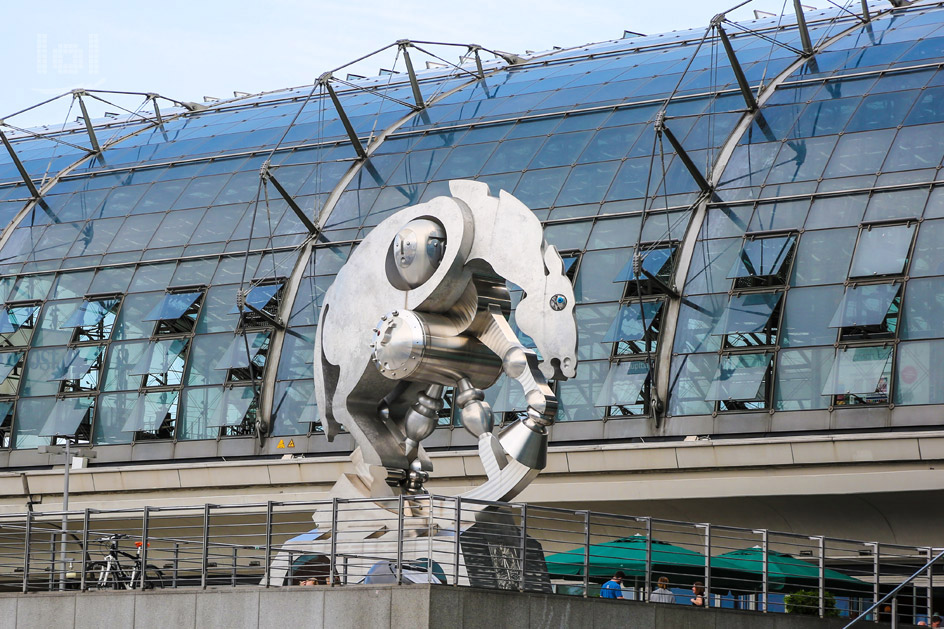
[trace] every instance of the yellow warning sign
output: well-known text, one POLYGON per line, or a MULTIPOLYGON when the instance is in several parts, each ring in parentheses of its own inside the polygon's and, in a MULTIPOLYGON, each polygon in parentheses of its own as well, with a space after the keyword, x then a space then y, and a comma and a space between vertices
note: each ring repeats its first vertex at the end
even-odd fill
POLYGON ((289 448, 293 448, 295 447, 294 440, 292 439, 291 438, 287 446, 289 448))
POLYGON ((285 444, 284 439, 280 439, 277 445, 277 449, 283 449, 286 447, 285 444))

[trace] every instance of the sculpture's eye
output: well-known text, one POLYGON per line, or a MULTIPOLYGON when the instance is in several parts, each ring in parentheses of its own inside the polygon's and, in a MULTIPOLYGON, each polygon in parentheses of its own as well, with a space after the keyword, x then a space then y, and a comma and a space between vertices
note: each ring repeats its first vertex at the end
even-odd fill
POLYGON ((567 303, 566 297, 560 294, 555 294, 550 300, 550 306, 553 310, 557 311, 561 311, 566 307, 567 303))

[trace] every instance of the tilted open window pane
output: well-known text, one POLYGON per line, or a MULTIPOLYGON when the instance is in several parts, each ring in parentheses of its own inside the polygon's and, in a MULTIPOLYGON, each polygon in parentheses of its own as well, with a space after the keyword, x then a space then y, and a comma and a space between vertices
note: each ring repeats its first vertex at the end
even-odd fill
POLYGON ((829 325, 830 328, 842 328, 856 326, 873 326, 882 324, 900 290, 900 285, 894 283, 859 286, 847 289, 840 304, 829 325))
POLYGON ((165 392, 144 394, 138 397, 123 427, 121 432, 134 432, 138 431, 159 432, 163 424, 170 419, 170 408, 176 404, 179 392, 175 391, 167 391, 165 392))
MULTIPOLYGON (((673 269, 676 246, 646 250, 644 246, 640 253, 642 257, 641 269, 656 277, 667 284, 670 282, 673 269)), ((630 258, 613 282, 620 282, 635 281, 637 276, 633 268, 633 259, 630 258)), ((640 273, 637 279, 644 280, 648 279, 644 273, 640 273)))
POLYGON ((746 401, 759 399, 763 394, 760 389, 770 365, 772 354, 765 353, 761 354, 739 354, 722 356, 718 367, 711 382, 705 399, 713 401, 736 400, 746 401))
MULTIPOLYGON (((173 370, 177 373, 176 382, 162 384, 179 384, 183 372, 184 362, 184 354, 190 339, 165 339, 150 343, 144 353, 130 373, 134 375, 164 375, 173 370)), ((158 383, 148 384, 152 387, 158 383)))
MULTIPOLYGON (((246 296, 245 303, 259 310, 264 310, 278 293, 283 284, 272 284, 270 285, 261 285, 253 287, 246 296)), ((235 314, 239 313, 239 307, 235 306, 228 313, 235 314)))
POLYGON ((738 278, 778 276, 785 271, 784 266, 793 250, 796 236, 791 234, 787 236, 754 239, 746 241, 736 261, 728 275, 729 279, 738 278))
POLYGON ((650 373, 648 361, 643 360, 619 362, 611 365, 601 390, 596 399, 594 406, 601 407, 624 405, 633 405, 638 403, 640 394, 650 373))
POLYGON ((25 325, 28 325, 39 310, 39 306, 6 306, 2 309, 6 312, 0 314, 0 334, 10 334, 15 332, 25 325))
POLYGON ((57 400, 48 418, 38 434, 43 437, 52 436, 74 436, 88 414, 93 402, 93 398, 65 398, 57 400))
POLYGON ((719 326, 713 334, 718 335, 745 334, 755 334, 763 332, 768 327, 768 323, 782 296, 781 292, 773 293, 758 293, 738 295, 731 298, 719 326))
POLYGON ((642 339, 652 327, 655 320, 660 312, 664 302, 660 301, 640 302, 623 305, 601 342, 637 341, 642 339))
POLYGON ((917 223, 911 223, 907 225, 898 225, 864 228, 860 234, 849 277, 857 277, 881 275, 901 274, 907 262, 913 236, 917 223))
POLYGON ((91 327, 96 326, 104 321, 109 315, 113 322, 120 299, 107 299, 103 300, 92 300, 83 302, 61 328, 91 327))
POLYGON ((0 354, 0 383, 3 383, 9 376, 20 362, 23 356, 23 352, 9 352, 0 354))
POLYGON ((223 355, 216 364, 215 369, 219 370, 238 369, 248 368, 251 361, 256 364, 259 353, 268 348, 269 332, 255 332, 243 335, 239 334, 235 335, 223 355))
POLYGON ((95 363, 101 354, 104 348, 103 346, 83 346, 85 347, 72 348, 68 349, 65 357, 53 372, 50 381, 76 380, 83 378, 89 371, 95 363))
POLYGON ((254 388, 250 386, 228 388, 224 390, 220 404, 214 416, 208 420, 207 426, 237 426, 241 424, 255 398, 254 388))
POLYGON ((821 395, 834 395, 853 394, 887 399, 887 382, 884 376, 892 351, 892 347, 862 347, 842 349, 838 350, 821 395))
POLYGON ((147 316, 142 319, 145 321, 152 321, 178 319, 201 297, 202 292, 188 292, 184 293, 171 293, 164 295, 163 299, 151 310, 147 316))

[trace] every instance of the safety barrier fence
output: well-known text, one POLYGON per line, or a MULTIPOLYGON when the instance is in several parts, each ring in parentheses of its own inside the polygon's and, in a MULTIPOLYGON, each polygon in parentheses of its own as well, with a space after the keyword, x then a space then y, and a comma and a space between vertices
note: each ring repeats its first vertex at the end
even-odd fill
POLYGON ((39 591, 242 586, 282 587, 420 582, 597 597, 618 570, 624 574, 620 592, 625 599, 750 610, 765 613, 783 612, 856 618, 866 612, 863 621, 890 620, 893 604, 897 620, 913 625, 932 617, 934 582, 940 579, 940 566, 927 565, 939 550, 830 537, 519 504, 499 503, 429 495, 386 498, 96 510, 0 515, 0 590, 27 592, 39 591), (921 573, 899 589, 888 605, 873 605, 921 568, 921 573))

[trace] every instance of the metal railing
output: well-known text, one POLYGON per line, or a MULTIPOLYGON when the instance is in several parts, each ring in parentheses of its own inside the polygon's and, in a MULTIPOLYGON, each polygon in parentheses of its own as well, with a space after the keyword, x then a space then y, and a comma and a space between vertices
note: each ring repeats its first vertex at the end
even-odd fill
POLYGON ((892 620, 884 602, 893 601, 895 614, 910 623, 927 621, 933 613, 933 573, 942 554, 929 547, 912 547, 838 538, 521 504, 495 503, 451 497, 420 495, 388 498, 155 507, 0 515, 0 590, 21 592, 150 588, 326 585, 340 587, 360 584, 421 582, 598 597, 600 588, 618 569, 626 574, 622 586, 624 599, 668 600, 664 591, 653 597, 661 581, 672 593, 676 603, 689 605, 700 593, 706 606, 751 610, 763 613, 787 612, 873 621, 892 620))

